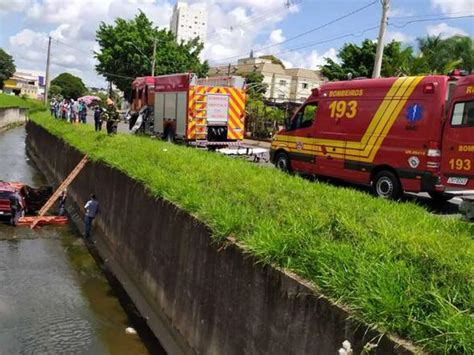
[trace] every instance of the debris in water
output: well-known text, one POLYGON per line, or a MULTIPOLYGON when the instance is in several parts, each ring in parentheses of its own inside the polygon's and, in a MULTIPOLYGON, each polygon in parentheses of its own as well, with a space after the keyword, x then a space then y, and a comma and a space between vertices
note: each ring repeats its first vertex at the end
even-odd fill
POLYGON ((131 327, 127 327, 125 330, 126 334, 137 334, 136 330, 135 329, 131 327))
POLYGON ((338 352, 339 355, 353 355, 353 351, 351 345, 351 344, 349 341, 345 340, 342 344, 342 348, 339 349, 338 352))

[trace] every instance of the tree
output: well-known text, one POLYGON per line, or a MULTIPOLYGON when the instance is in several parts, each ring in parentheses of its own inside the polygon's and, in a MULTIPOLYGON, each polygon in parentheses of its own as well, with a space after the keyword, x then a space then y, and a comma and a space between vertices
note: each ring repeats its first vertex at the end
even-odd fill
POLYGON ((126 20, 118 17, 113 25, 101 23, 96 33, 96 39, 100 47, 99 51, 94 53, 98 63, 95 70, 101 74, 127 94, 130 90, 132 80, 136 77, 150 75, 153 51, 153 44, 156 39, 157 43, 155 61, 155 75, 160 75, 184 72, 192 72, 201 77, 206 75, 209 68, 207 61, 201 62, 199 56, 204 46, 197 38, 188 42, 177 43, 174 34, 167 30, 158 30, 141 10, 134 19, 126 20))
POLYGON ((62 73, 55 78, 51 82, 51 87, 56 86, 60 88, 59 94, 66 98, 71 98, 76 99, 86 93, 86 88, 81 78, 75 76, 69 73, 62 73))
POLYGON ((258 72, 250 72, 241 74, 245 79, 247 87, 247 93, 250 98, 258 100, 263 100, 263 94, 268 90, 268 84, 263 83, 264 75, 258 72))
POLYGON ((0 49, 0 89, 3 89, 4 85, 4 81, 9 79, 15 73, 16 69, 13 58, 6 52, 1 48, 0 49))
MULTIPOLYGON (((447 74, 454 69, 463 69, 470 72, 474 69, 474 40, 468 36, 455 36, 445 39, 438 36, 429 36, 422 38, 418 38, 418 52, 415 56, 413 46, 402 47, 401 42, 393 41, 385 45, 382 67, 382 77, 392 76, 430 74, 447 74)), ((376 44, 366 38, 359 47, 359 45, 346 43, 339 52, 340 64, 328 58, 327 63, 321 67, 322 74, 332 80, 346 80, 349 72, 354 77, 370 77, 374 63, 376 44)))
MULTIPOLYGON (((371 77, 373 69, 377 44, 366 38, 359 47, 359 45, 350 43, 346 43, 339 52, 338 56, 341 60, 341 64, 337 63, 330 58, 326 58, 327 64, 323 65, 321 69, 322 74, 330 80, 346 80, 349 73, 354 77, 371 77)), ((384 52, 382 64, 382 77, 393 76, 407 75, 411 73, 413 62, 413 49, 409 47, 402 49, 401 42, 393 41, 384 46, 384 52)))
POLYGON ((50 97, 57 97, 62 96, 62 88, 60 86, 56 85, 52 85, 49 87, 49 91, 48 93, 50 97))
POLYGON ((428 36, 417 40, 420 52, 419 59, 421 69, 423 73, 430 74, 446 74, 455 69, 463 69, 471 72, 474 68, 474 43, 473 39, 467 36, 454 36, 443 40, 440 36, 428 36))

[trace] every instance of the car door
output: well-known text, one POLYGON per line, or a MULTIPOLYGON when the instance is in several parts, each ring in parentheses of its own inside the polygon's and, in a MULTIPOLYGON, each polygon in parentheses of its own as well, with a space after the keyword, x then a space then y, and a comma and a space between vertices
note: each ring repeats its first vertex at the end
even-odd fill
POLYGON ((469 189, 474 189, 474 100, 459 100, 452 103, 450 114, 444 128, 442 150, 442 172, 444 176, 444 182, 448 188, 469 189))
POLYGON ((286 134, 290 137, 289 148, 289 156, 292 168, 297 171, 308 173, 314 173, 315 156, 314 135, 314 125, 317 114, 317 102, 309 102, 301 107, 293 117, 286 134))

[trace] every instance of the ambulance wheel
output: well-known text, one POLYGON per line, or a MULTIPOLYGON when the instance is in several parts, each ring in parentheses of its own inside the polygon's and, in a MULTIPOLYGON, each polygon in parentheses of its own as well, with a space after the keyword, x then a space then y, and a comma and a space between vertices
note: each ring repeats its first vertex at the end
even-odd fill
POLYGON ((442 203, 446 202, 453 198, 454 196, 450 194, 446 193, 433 191, 429 193, 430 196, 435 202, 442 203))
POLYGON ((372 189, 374 194, 379 197, 386 199, 398 199, 402 192, 401 186, 400 182, 398 178, 393 172, 387 170, 383 170, 376 174, 372 182, 372 189))
POLYGON ((277 154, 275 161, 275 167, 280 170, 284 172, 289 173, 292 171, 291 166, 290 160, 287 154, 283 152, 281 152, 277 154))

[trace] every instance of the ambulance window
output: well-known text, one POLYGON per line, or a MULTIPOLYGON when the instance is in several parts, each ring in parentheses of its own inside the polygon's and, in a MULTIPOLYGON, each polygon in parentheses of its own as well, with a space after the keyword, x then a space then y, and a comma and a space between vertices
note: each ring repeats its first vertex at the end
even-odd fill
POLYGON ((309 103, 300 109, 291 122, 291 126, 290 129, 294 129, 305 128, 312 126, 313 123, 316 115, 317 105, 316 103, 309 103))
POLYGON ((474 126, 474 100, 469 102, 460 102, 455 104, 451 120, 451 125, 456 127, 469 126, 474 126))

